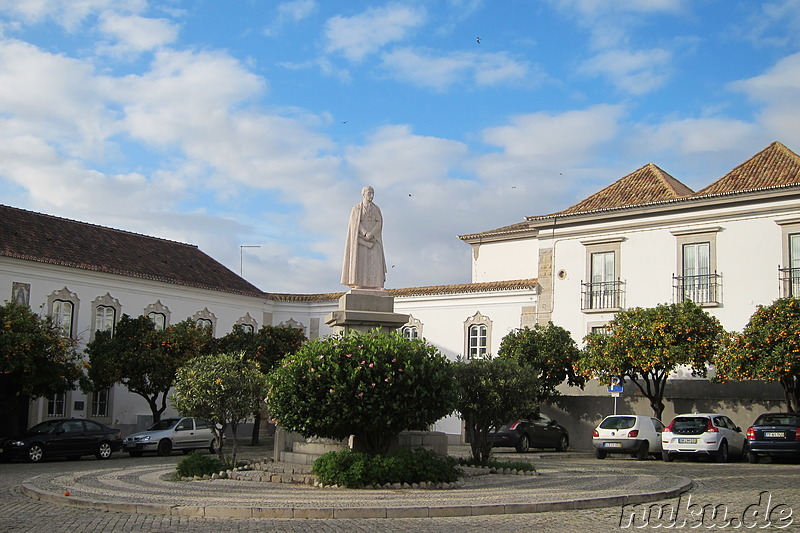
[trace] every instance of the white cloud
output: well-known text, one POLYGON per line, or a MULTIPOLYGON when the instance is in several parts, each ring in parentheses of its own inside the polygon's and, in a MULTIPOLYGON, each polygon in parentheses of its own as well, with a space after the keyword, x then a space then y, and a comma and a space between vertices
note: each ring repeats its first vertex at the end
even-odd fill
POLYGON ((327 40, 326 53, 340 53, 351 61, 360 61, 389 43, 404 40, 412 30, 425 22, 426 14, 422 8, 396 4, 390 4, 379 8, 370 8, 360 14, 351 17, 335 16, 327 21, 325 29, 325 36, 327 40))
POLYGON ((634 51, 615 49, 602 52, 584 62, 579 68, 579 72, 588 75, 598 75, 604 77, 610 83, 622 91, 636 95, 644 94, 660 87, 664 84, 669 75, 672 56, 669 51, 662 49, 657 49, 634 51))
POLYGON ((166 19, 147 18, 136 15, 123 15, 108 12, 101 17, 99 28, 101 32, 115 40, 108 51, 115 53, 135 53, 153 50, 174 42, 178 35, 178 26, 166 19))
POLYGON ((107 10, 111 10, 122 13, 140 13, 146 9, 148 0, 4 0, 0 0, 0 11, 19 18, 28 23, 36 23, 46 20, 52 20, 70 32, 76 32, 84 20, 91 15, 99 14, 107 10))
POLYGON ((279 4, 276 9, 276 15, 272 21, 263 31, 264 35, 275 36, 280 32, 286 24, 300 21, 314 14, 319 8, 318 2, 314 0, 295 0, 279 4))
POLYGON ((527 63, 514 60, 504 53, 475 53, 456 52, 445 55, 437 55, 433 52, 409 48, 402 48, 382 55, 383 67, 395 78, 420 86, 442 91, 456 84, 465 83, 475 86, 491 86, 505 84, 517 84, 528 81, 531 77, 531 68, 527 63))

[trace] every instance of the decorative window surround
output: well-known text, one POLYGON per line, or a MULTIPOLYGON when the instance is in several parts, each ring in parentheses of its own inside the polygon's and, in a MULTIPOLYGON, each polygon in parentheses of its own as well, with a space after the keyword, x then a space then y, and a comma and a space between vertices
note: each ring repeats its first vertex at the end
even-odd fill
POLYGON ((155 324, 157 329, 165 329, 170 323, 170 312, 169 308, 165 306, 158 300, 153 304, 151 304, 144 308, 144 315, 149 317, 155 324))
POLYGON ((109 293, 97 298, 92 302, 93 316, 93 323, 90 329, 90 341, 94 339, 96 331, 101 330, 109 330, 113 333, 115 325, 121 315, 121 305, 117 299, 111 297, 109 293))
POLYGON ((492 326, 492 321, 478 311, 464 322, 464 327, 465 349, 466 359, 482 359, 490 354, 492 326))
POLYGON ((191 318, 194 321, 200 326, 209 328, 213 337, 216 329, 217 317, 211 312, 210 312, 207 307, 200 311, 194 314, 191 318))
POLYGON ((242 328, 254 334, 258 329, 257 321, 247 312, 245 316, 238 319, 235 324, 236 325, 242 326, 242 328))
POLYGON ((66 336, 74 339, 76 335, 75 330, 75 325, 77 321, 80 300, 75 293, 71 292, 65 287, 48 295, 48 315, 52 317, 57 325, 61 328, 66 336), (64 302, 70 305, 65 306, 59 302, 64 302))

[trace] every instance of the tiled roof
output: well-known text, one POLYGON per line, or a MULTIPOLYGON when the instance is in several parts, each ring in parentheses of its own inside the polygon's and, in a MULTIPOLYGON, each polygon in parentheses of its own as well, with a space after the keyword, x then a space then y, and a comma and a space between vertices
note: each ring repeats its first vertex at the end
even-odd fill
POLYGON ((760 152, 738 166, 710 185, 697 192, 696 196, 730 193, 785 185, 800 184, 800 157, 780 142, 775 141, 760 152))
MULTIPOLYGON (((405 288, 388 289, 389 296, 398 297, 407 297, 437 295, 460 294, 483 292, 489 292, 509 290, 524 290, 533 289, 538 286, 538 279, 511 280, 488 282, 429 286, 405 288)), ((268 298, 278 301, 309 302, 337 301, 344 293, 309 294, 266 294, 268 298)))
POLYGON ((627 175, 582 201, 557 214, 567 214, 636 205, 685 197, 694 194, 692 190, 654 164, 650 163, 627 175))
POLYGON ((83 269, 243 295, 264 296, 263 292, 201 251, 195 246, 28 211, 0 204, 0 255, 26 260, 83 269))

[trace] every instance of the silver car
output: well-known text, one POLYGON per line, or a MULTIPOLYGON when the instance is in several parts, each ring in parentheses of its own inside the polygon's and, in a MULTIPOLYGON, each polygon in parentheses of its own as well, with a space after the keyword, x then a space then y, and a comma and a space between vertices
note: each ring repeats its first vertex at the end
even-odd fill
POLYGON ((163 419, 146 431, 135 433, 128 436, 123 440, 123 451, 127 452, 133 457, 141 456, 145 452, 155 452, 163 456, 171 454, 173 450, 181 450, 185 454, 196 449, 207 449, 210 453, 215 454, 215 439, 210 423, 202 419, 188 417, 163 419))

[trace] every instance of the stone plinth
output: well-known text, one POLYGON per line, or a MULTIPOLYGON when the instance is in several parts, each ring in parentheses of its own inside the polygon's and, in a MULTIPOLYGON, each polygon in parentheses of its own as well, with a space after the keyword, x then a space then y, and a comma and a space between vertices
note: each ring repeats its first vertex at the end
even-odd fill
POLYGON ((389 331, 395 330, 408 322, 409 315, 394 313, 394 298, 384 290, 375 290, 353 289, 339 298, 339 309, 329 314, 325 318, 326 324, 334 328, 334 332, 338 333, 353 330, 359 332, 367 332, 377 328, 389 331))

